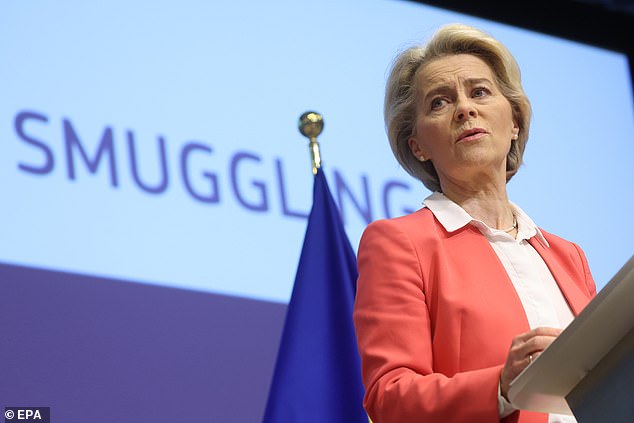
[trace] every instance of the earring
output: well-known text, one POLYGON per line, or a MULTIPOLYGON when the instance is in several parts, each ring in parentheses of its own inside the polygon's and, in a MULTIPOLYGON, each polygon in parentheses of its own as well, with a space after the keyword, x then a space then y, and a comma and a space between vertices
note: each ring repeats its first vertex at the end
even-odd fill
POLYGON ((518 138, 518 134, 516 133, 517 134, 513 134, 512 138, 513 140, 517 140, 518 138))

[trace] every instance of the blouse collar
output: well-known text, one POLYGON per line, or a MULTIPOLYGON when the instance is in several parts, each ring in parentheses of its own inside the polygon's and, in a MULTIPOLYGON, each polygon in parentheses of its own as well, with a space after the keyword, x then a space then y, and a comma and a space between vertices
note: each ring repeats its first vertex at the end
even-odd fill
MULTIPOLYGON (((453 232, 469 224, 473 225, 488 238, 503 236, 509 236, 504 231, 490 227, 483 222, 472 217, 460 206, 439 192, 434 192, 422 202, 431 211, 447 232, 453 232)), ((545 247, 549 247, 549 244, 537 226, 529 216, 519 207, 512 202, 510 203, 518 225, 518 230, 516 241, 527 240, 535 236, 545 247)))

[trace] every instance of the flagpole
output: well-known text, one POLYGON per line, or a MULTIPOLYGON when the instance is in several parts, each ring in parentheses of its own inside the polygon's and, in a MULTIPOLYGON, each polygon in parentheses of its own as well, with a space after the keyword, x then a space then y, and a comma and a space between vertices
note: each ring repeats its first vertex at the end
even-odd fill
MULTIPOLYGON (((317 112, 311 111, 307 111, 300 116, 298 125, 300 133, 309 139, 309 146, 311 154, 312 168, 313 175, 316 175, 318 170, 321 166, 321 159, 319 145, 317 138, 323 130, 324 123, 322 115, 317 112)), ((367 415, 368 423, 373 423, 369 416, 367 415)))
POLYGON ((299 118, 299 131, 309 139, 314 178, 313 189, 313 204, 308 217, 306 231, 291 295, 288 305, 274 371, 262 423, 369 423, 363 407, 364 390, 361 378, 361 366, 352 319, 357 273, 355 253, 346 234, 342 220, 329 188, 324 174, 320 171, 321 161, 317 138, 323 130, 323 117, 315 112, 306 112, 299 118))
POLYGON ((300 117, 298 126, 301 133, 309 139, 309 146, 311 154, 312 168, 313 175, 317 175, 317 170, 321 167, 321 159, 319 145, 316 138, 321 134, 324 124, 322 115, 313 111, 304 112, 300 117))

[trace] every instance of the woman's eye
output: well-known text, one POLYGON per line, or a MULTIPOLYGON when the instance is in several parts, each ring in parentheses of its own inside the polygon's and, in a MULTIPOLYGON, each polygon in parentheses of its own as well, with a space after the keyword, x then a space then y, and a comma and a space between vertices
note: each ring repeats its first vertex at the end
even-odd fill
POLYGON ((487 89, 483 87, 479 87, 474 90, 473 95, 475 97, 482 97, 486 96, 489 92, 488 89, 487 89))
POLYGON ((431 109, 433 110, 437 110, 444 106, 444 105, 446 102, 447 101, 443 98, 435 98, 437 99, 433 99, 431 103, 431 109))

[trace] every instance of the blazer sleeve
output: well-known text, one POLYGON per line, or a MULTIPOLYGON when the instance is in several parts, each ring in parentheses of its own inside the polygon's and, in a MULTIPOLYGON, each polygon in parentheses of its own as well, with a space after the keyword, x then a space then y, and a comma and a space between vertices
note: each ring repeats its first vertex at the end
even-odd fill
POLYGON ((364 405, 373 423, 408 422, 499 422, 497 403, 498 386, 502 365, 448 375, 434 372, 434 352, 439 353, 434 345, 431 320, 425 288, 429 281, 424 280, 425 273, 410 237, 391 220, 373 222, 363 234, 358 251, 358 265, 359 275, 354 313, 354 319, 362 362, 363 379, 366 390, 364 405))

